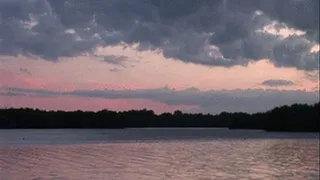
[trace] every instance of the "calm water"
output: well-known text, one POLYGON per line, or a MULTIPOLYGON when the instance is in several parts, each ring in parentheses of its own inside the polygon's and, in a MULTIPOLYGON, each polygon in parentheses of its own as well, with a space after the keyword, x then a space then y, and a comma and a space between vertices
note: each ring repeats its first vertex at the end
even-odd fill
POLYGON ((126 130, 0 130, 0 180, 109 180, 209 180, 213 179, 220 180, 239 180, 243 179, 284 180, 315 180, 319 179, 319 135, 310 133, 268 133, 261 131, 236 131, 209 129, 130 129, 126 130))

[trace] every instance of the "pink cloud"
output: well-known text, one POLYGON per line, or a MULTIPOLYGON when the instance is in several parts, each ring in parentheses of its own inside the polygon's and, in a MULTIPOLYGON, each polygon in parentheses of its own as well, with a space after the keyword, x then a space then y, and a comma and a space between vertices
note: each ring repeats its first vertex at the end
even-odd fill
POLYGON ((129 85, 131 84, 108 84, 90 83, 82 82, 84 83, 77 82, 79 83, 69 82, 57 81, 45 79, 24 74, 20 73, 12 72, 2 69, 0 69, 0 88, 7 87, 17 87, 29 89, 42 89, 56 91, 70 91, 82 89, 90 90, 99 89, 111 89, 116 90, 133 89, 137 89, 140 87, 133 85, 135 84, 129 85))
POLYGON ((0 101, 2 106, 11 107, 26 107, 43 109, 50 110, 68 110, 66 111, 78 110, 78 109, 82 110, 99 111, 97 110, 107 109, 111 110, 120 111, 135 109, 152 109, 157 114, 165 112, 172 112, 176 110, 186 110, 197 109, 197 106, 185 105, 169 105, 148 100, 138 99, 107 99, 93 98, 79 97, 69 96, 41 97, 19 96, 0 96, 0 101))
POLYGON ((269 79, 281 79, 293 81, 296 85, 288 87, 275 87, 275 89, 296 90, 305 88, 310 91, 309 80, 305 80, 305 73, 292 68, 277 68, 267 60, 250 63, 247 67, 237 66, 230 68, 201 66, 189 63, 188 64, 172 59, 166 59, 162 56, 158 54, 149 52, 137 52, 129 48, 126 51, 119 47, 112 48, 103 48, 102 50, 104 55, 126 56, 131 60, 139 60, 139 63, 132 67, 123 69, 115 74, 108 71, 115 66, 97 60, 93 57, 81 57, 64 59, 57 63, 50 62, 42 60, 32 60, 21 57, 17 58, 11 58, 2 65, 2 79, 0 77, 0 84, 15 84, 25 88, 40 88, 58 91, 63 91, 79 89, 112 89, 116 90, 131 89, 144 89, 164 87, 165 85, 179 90, 191 87, 195 87, 204 90, 216 89, 214 90, 230 89, 264 88, 260 83, 269 79), (19 72, 20 66, 32 72, 32 76, 19 72), (4 79, 6 73, 11 73, 11 77, 4 79))

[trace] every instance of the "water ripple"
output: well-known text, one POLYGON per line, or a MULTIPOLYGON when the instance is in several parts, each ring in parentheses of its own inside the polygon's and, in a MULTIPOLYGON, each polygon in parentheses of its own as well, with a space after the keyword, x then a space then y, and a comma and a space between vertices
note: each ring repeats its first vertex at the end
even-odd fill
POLYGON ((227 180, 254 179, 273 180, 277 179, 296 180, 314 180, 319 179, 319 143, 317 139, 277 139, 252 139, 244 140, 237 139, 190 141, 146 141, 98 144, 58 145, 5 146, 0 146, 0 180, 104 180, 200 180, 227 180))

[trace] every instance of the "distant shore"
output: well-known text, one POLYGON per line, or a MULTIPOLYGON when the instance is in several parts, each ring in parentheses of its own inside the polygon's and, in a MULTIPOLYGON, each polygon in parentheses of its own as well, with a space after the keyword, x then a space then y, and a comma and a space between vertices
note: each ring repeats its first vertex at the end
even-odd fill
POLYGON ((136 128, 217 128, 240 129, 246 129, 285 132, 320 132, 319 119, 319 102, 313 105, 301 104, 294 104, 290 106, 286 106, 278 107, 266 112, 253 114, 243 113, 230 113, 224 112, 216 115, 204 114, 189 114, 176 111, 173 113, 165 113, 157 115, 151 110, 132 110, 123 112, 119 112, 104 110, 96 112, 84 111, 48 111, 36 109, 24 108, 18 108, 0 109, 0 129, 113 129, 136 128))

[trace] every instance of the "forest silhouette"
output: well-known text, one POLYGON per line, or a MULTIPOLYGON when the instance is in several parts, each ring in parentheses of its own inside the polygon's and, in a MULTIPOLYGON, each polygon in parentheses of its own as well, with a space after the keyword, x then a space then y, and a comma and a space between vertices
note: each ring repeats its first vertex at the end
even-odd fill
POLYGON ((87 111, 49 111, 27 108, 10 108, 0 109, 0 129, 20 129, 59 128, 120 128, 135 128, 158 127, 198 127, 219 128, 242 129, 259 129, 269 131, 284 131, 307 132, 320 132, 319 121, 319 102, 313 105, 301 104, 294 104, 288 107, 287 105, 275 108, 266 112, 250 114, 246 113, 233 113, 223 112, 217 115, 205 114, 190 114, 179 111, 172 113, 165 113, 157 115, 151 110, 144 109, 142 110, 134 110, 119 112, 103 110, 97 112, 87 111))

